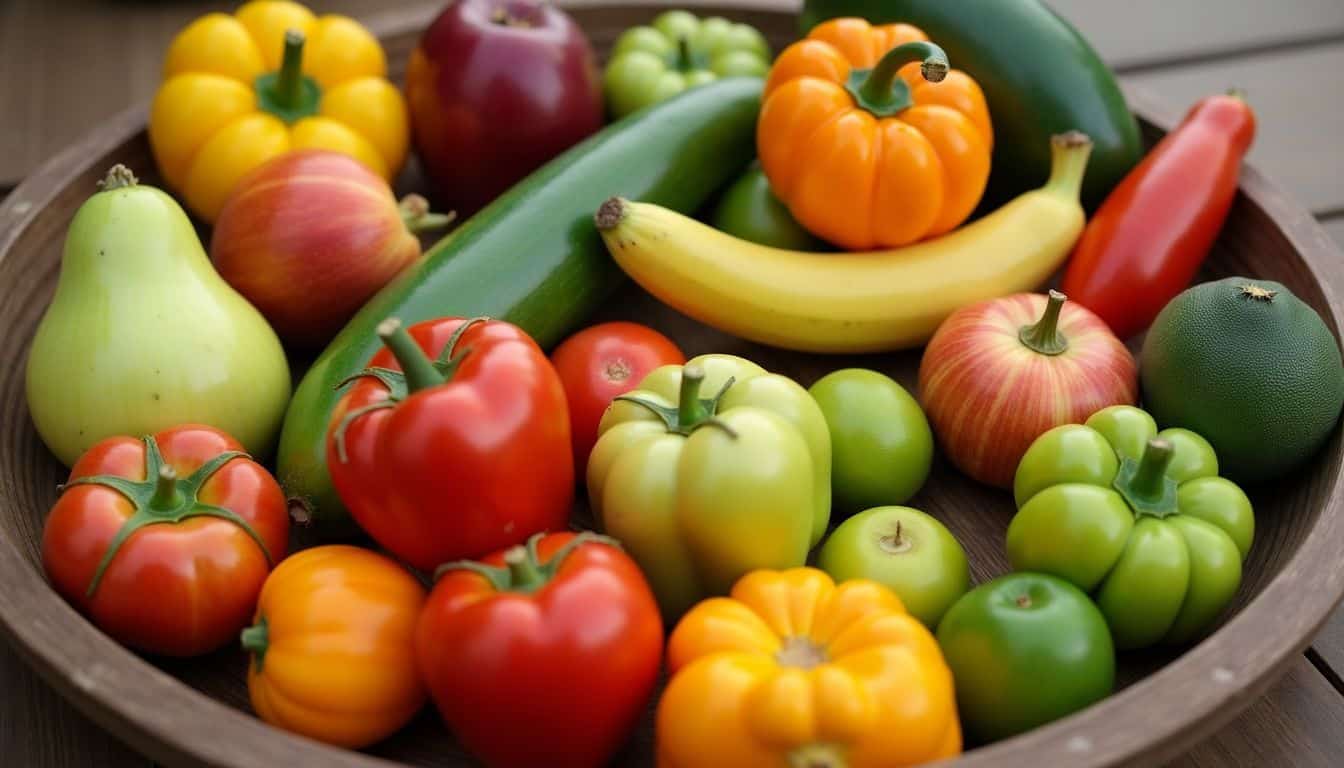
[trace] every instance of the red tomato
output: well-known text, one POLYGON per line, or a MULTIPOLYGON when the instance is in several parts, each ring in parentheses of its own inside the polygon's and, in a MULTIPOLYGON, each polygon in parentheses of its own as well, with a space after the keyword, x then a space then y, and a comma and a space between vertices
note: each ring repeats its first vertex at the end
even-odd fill
POLYGON ((682 365, 686 360, 685 355, 669 338, 648 327, 630 322, 609 322, 585 329, 568 338, 552 352, 552 361, 563 383, 569 409, 576 476, 582 481, 585 475, 587 460, 596 441, 599 421, 612 399, 634 389, 649 372, 663 365, 682 365))
POLYGON ((205 425, 183 425, 141 439, 112 437, 93 445, 74 465, 68 482, 46 521, 42 549, 44 568, 57 591, 120 643, 145 651, 172 656, 196 656, 236 641, 240 630, 249 624, 259 592, 273 563, 284 557, 288 542, 288 514, 284 493, 266 469, 248 458, 235 438, 205 425))
POLYGON ((421 322, 408 330, 389 320, 378 327, 387 347, 376 354, 335 408, 326 456, 334 485, 355 521, 383 547, 416 568, 428 571, 451 560, 477 557, 523 541, 532 533, 565 529, 575 493, 568 417, 562 386, 548 359, 532 339, 518 327, 500 320, 446 318, 421 322))
POLYGON ((465 747, 492 768, 590 768, 607 764, 641 718, 657 680, 663 650, 663 628, 652 591, 634 561, 602 536, 567 533, 534 536, 527 544, 485 558, 483 562, 450 565, 430 595, 417 626, 416 649, 420 670, 443 718, 465 747))

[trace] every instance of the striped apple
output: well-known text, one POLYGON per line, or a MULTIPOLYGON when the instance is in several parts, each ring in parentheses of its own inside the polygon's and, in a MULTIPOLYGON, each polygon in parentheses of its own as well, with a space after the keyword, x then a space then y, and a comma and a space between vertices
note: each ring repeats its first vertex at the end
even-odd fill
POLYGON ((452 216, 429 213, 425 199, 413 194, 398 204, 388 183, 346 154, 320 150, 305 150, 284 154, 262 165, 238 182, 216 220, 211 245, 211 258, 219 274, 260 311, 290 348, 319 350, 375 292, 422 256, 418 232, 447 225, 452 216))
POLYGON ((1082 422, 1092 413, 1110 405, 1135 403, 1138 394, 1136 362, 1130 352, 1099 317, 1081 305, 1068 303, 1063 293, 1051 290, 1049 295, 1018 294, 963 307, 944 321, 927 346, 919 370, 919 395, 942 450, 961 472, 982 483, 1010 489, 1018 462, 1036 437, 1057 425, 1082 422))

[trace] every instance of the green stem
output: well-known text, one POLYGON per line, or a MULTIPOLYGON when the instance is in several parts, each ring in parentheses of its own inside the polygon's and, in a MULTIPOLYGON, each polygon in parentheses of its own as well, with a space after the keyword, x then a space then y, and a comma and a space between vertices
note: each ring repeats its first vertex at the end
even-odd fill
POLYGON ((173 510, 181 505, 183 498, 178 486, 177 475, 172 466, 165 464, 159 468, 155 484, 154 492, 149 501, 149 506, 155 510, 166 511, 173 510))
POLYGON ((711 414, 707 410, 699 396, 700 391, 705 375, 704 370, 698 366, 688 366, 683 368, 679 393, 678 418, 678 427, 685 431, 709 418, 711 414))
POLYGON ((1022 344, 1038 353, 1051 356, 1061 354, 1069 348, 1067 337, 1059 331, 1058 324, 1061 310, 1066 300, 1065 294, 1052 289, 1049 293, 1048 303, 1039 321, 1035 324, 1022 326, 1019 331, 1019 338, 1022 344))
POLYGON ((511 590, 528 593, 545 583, 548 577, 543 573, 535 559, 531 557, 526 547, 520 546, 515 546, 504 553, 504 560, 509 572, 509 585, 511 590))
POLYGON ((255 625, 244 629, 240 634, 240 640, 242 648, 255 656, 257 672, 261 671, 265 654, 269 646, 268 625, 266 618, 262 616, 255 625))
POLYGON ((457 213, 453 212, 446 214, 434 213, 430 211, 428 202, 423 196, 416 194, 409 194, 400 201, 398 208, 402 220, 408 231, 415 234, 445 227, 455 219, 457 213))
POLYGON ((677 69, 683 72, 690 71, 693 67, 693 63, 689 43, 685 35, 677 37, 677 69))
POLYGON ((305 37, 301 31, 290 29, 285 32, 282 59, 275 83, 275 98, 278 104, 287 110, 297 109, 300 105, 303 93, 302 56, 305 37))
POLYGON ((1130 484, 1131 493, 1149 499, 1160 499, 1163 495, 1165 490, 1166 472, 1174 456, 1174 447, 1168 440, 1155 438, 1148 442, 1137 469, 1130 484))
POLYGON ((377 333, 385 345, 393 354, 402 368, 409 393, 440 385, 445 382, 445 377, 434 367, 433 363, 409 334, 398 318, 389 318, 378 324, 377 333))
POLYGON ((936 83, 943 80, 949 70, 949 63, 944 51, 934 43, 923 41, 916 41, 897 46, 886 53, 871 70, 857 70, 851 74, 847 87, 859 106, 879 117, 894 115, 910 107, 913 101, 909 85, 898 76, 900 69, 910 62, 922 61, 921 73, 925 80, 936 83))

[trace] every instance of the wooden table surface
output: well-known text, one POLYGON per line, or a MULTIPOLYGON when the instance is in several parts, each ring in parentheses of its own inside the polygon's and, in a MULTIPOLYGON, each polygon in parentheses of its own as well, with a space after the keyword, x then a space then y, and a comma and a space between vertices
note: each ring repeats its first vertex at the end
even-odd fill
MULTIPOLYGON (((1178 114, 1203 95, 1236 86, 1245 90, 1261 121, 1251 160, 1315 215, 1339 242, 1344 243, 1344 100, 1344 0, 1129 0, 1119 3, 1096 0, 1052 0, 1118 70, 1126 87, 1147 91, 1178 114)), ((127 0, 0 0, 0 192, 4 192, 48 157, 128 104, 151 97, 164 47, 178 27, 204 10, 232 7, 228 2, 127 0)), ((1344 765, 1344 613, 1338 612, 1283 680, 1230 725, 1173 764, 1181 766, 1292 766, 1306 768, 1344 765)), ((0 644, 0 764, 25 768, 148 767, 150 762, 90 723, 46 687, 9 649, 0 644)), ((415 4, 417 0, 322 0, 316 8, 360 15, 415 4)))

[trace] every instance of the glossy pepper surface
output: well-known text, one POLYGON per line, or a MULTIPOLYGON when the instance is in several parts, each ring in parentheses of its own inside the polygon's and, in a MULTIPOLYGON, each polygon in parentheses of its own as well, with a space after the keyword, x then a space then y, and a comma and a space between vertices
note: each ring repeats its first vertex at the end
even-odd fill
POLYGON ((182 196, 191 212, 212 223, 238 179, 267 160, 293 149, 314 148, 336 151, 353 156, 384 179, 393 180, 403 164, 409 140, 407 111, 399 91, 386 78, 387 62, 380 45, 370 32, 349 17, 330 15, 318 17, 297 2, 248 2, 231 15, 213 12, 189 24, 170 44, 163 67, 164 80, 151 106, 148 131, 154 155, 168 186, 182 196))
POLYGON ((42 562, 55 589, 106 633, 134 649, 170 656, 192 656, 212 651, 234 640, 249 619, 272 563, 285 556, 289 523, 284 493, 265 468, 250 459, 236 440, 211 426, 183 425, 140 438, 112 437, 95 444, 75 463, 68 481, 46 520, 42 543, 42 562))
POLYGON ((1149 413, 1131 406, 1113 406, 1094 413, 1085 423, 1059 426, 1038 438, 1024 455, 1015 478, 1014 493, 1019 509, 1007 531, 1007 550, 1013 569, 1058 575, 1092 594, 1112 630, 1117 649, 1191 642, 1209 627, 1237 592, 1255 528, 1251 503, 1239 486, 1219 476, 1216 453, 1206 440, 1192 431, 1172 427, 1159 432, 1149 413))
POLYGON ((675 628, 668 643, 669 683, 657 707, 656 746, 659 768, 693 768, 713 764, 743 768, 892 768, 915 765, 960 754, 962 742, 950 671, 932 634, 905 610, 893 592, 876 582, 857 578, 837 586, 822 570, 796 568, 783 571, 756 570, 738 581, 729 597, 711 598, 694 607, 675 628))
POLYGON ((662 366, 644 378, 638 389, 616 399, 603 417, 587 473, 590 505, 602 529, 619 540, 648 576, 666 618, 675 619, 703 596, 727 593, 737 579, 753 569, 802 566, 810 548, 819 541, 829 523, 831 453, 829 432, 822 412, 807 391, 788 378, 769 373, 752 362, 730 355, 713 354, 696 357, 682 366, 662 366))
POLYGON ((375 355, 334 409, 326 452, 334 484, 355 520, 381 545, 413 566, 427 572, 448 561, 480 556, 521 542, 535 532, 565 529, 573 497, 573 462, 567 405, 559 377, 536 343, 515 325, 484 319, 443 318, 418 324, 406 330, 393 318, 378 326, 386 348, 375 355))
POLYGON ((641 718, 658 678, 663 648, 663 629, 654 597, 638 567, 614 542, 593 534, 562 533, 531 537, 527 543, 477 561, 447 564, 424 609, 417 632, 417 657, 440 714, 463 745, 491 768, 589 768, 608 764, 641 718))
POLYGON ((1071 258, 1061 286, 1065 293, 1103 318, 1122 339, 1146 329, 1164 306, 1191 283, 1209 252, 1227 216, 1236 193, 1241 162, 1252 143, 1256 125, 1254 113, 1240 94, 1210 96, 1194 106, 1178 127, 1162 139, 1143 161, 1115 188, 1089 222, 1071 258))
POLYGON ((858 15, 874 23, 901 22, 920 27, 945 50, 950 59, 981 85, 993 116, 996 136, 992 174, 985 204, 995 206, 1047 179, 1051 165, 1048 140, 1052 135, 1077 130, 1090 137, 1095 145, 1083 186, 1083 200, 1091 211, 1139 161, 1145 152, 1137 124, 1114 74, 1082 35, 1041 0, 804 0, 799 27, 805 32, 828 19, 858 15))
POLYGON ((267 579, 261 591, 252 626, 241 633, 242 646, 251 654, 247 677, 250 700, 257 715, 272 725, 338 746, 355 749, 371 745, 401 728, 422 708, 427 696, 417 670, 413 635, 425 598, 425 588, 402 566, 385 556, 354 546, 330 545, 307 549, 282 561, 267 579))
POLYGON ((686 11, 674 10, 662 13, 649 24, 632 27, 617 38, 603 76, 604 90, 609 111, 614 118, 620 118, 643 107, 667 99, 689 88, 729 76, 764 76, 769 69, 770 49, 761 33, 749 25, 731 22, 721 17, 699 18, 686 11))
POLYGON ((963 72, 949 69, 947 57, 920 29, 904 24, 873 26, 859 18, 841 18, 820 25, 779 55, 767 79, 757 134, 758 158, 774 192, 802 225, 815 235, 850 250, 898 246, 953 230, 975 209, 988 179, 993 136, 988 109, 978 84, 963 72))

